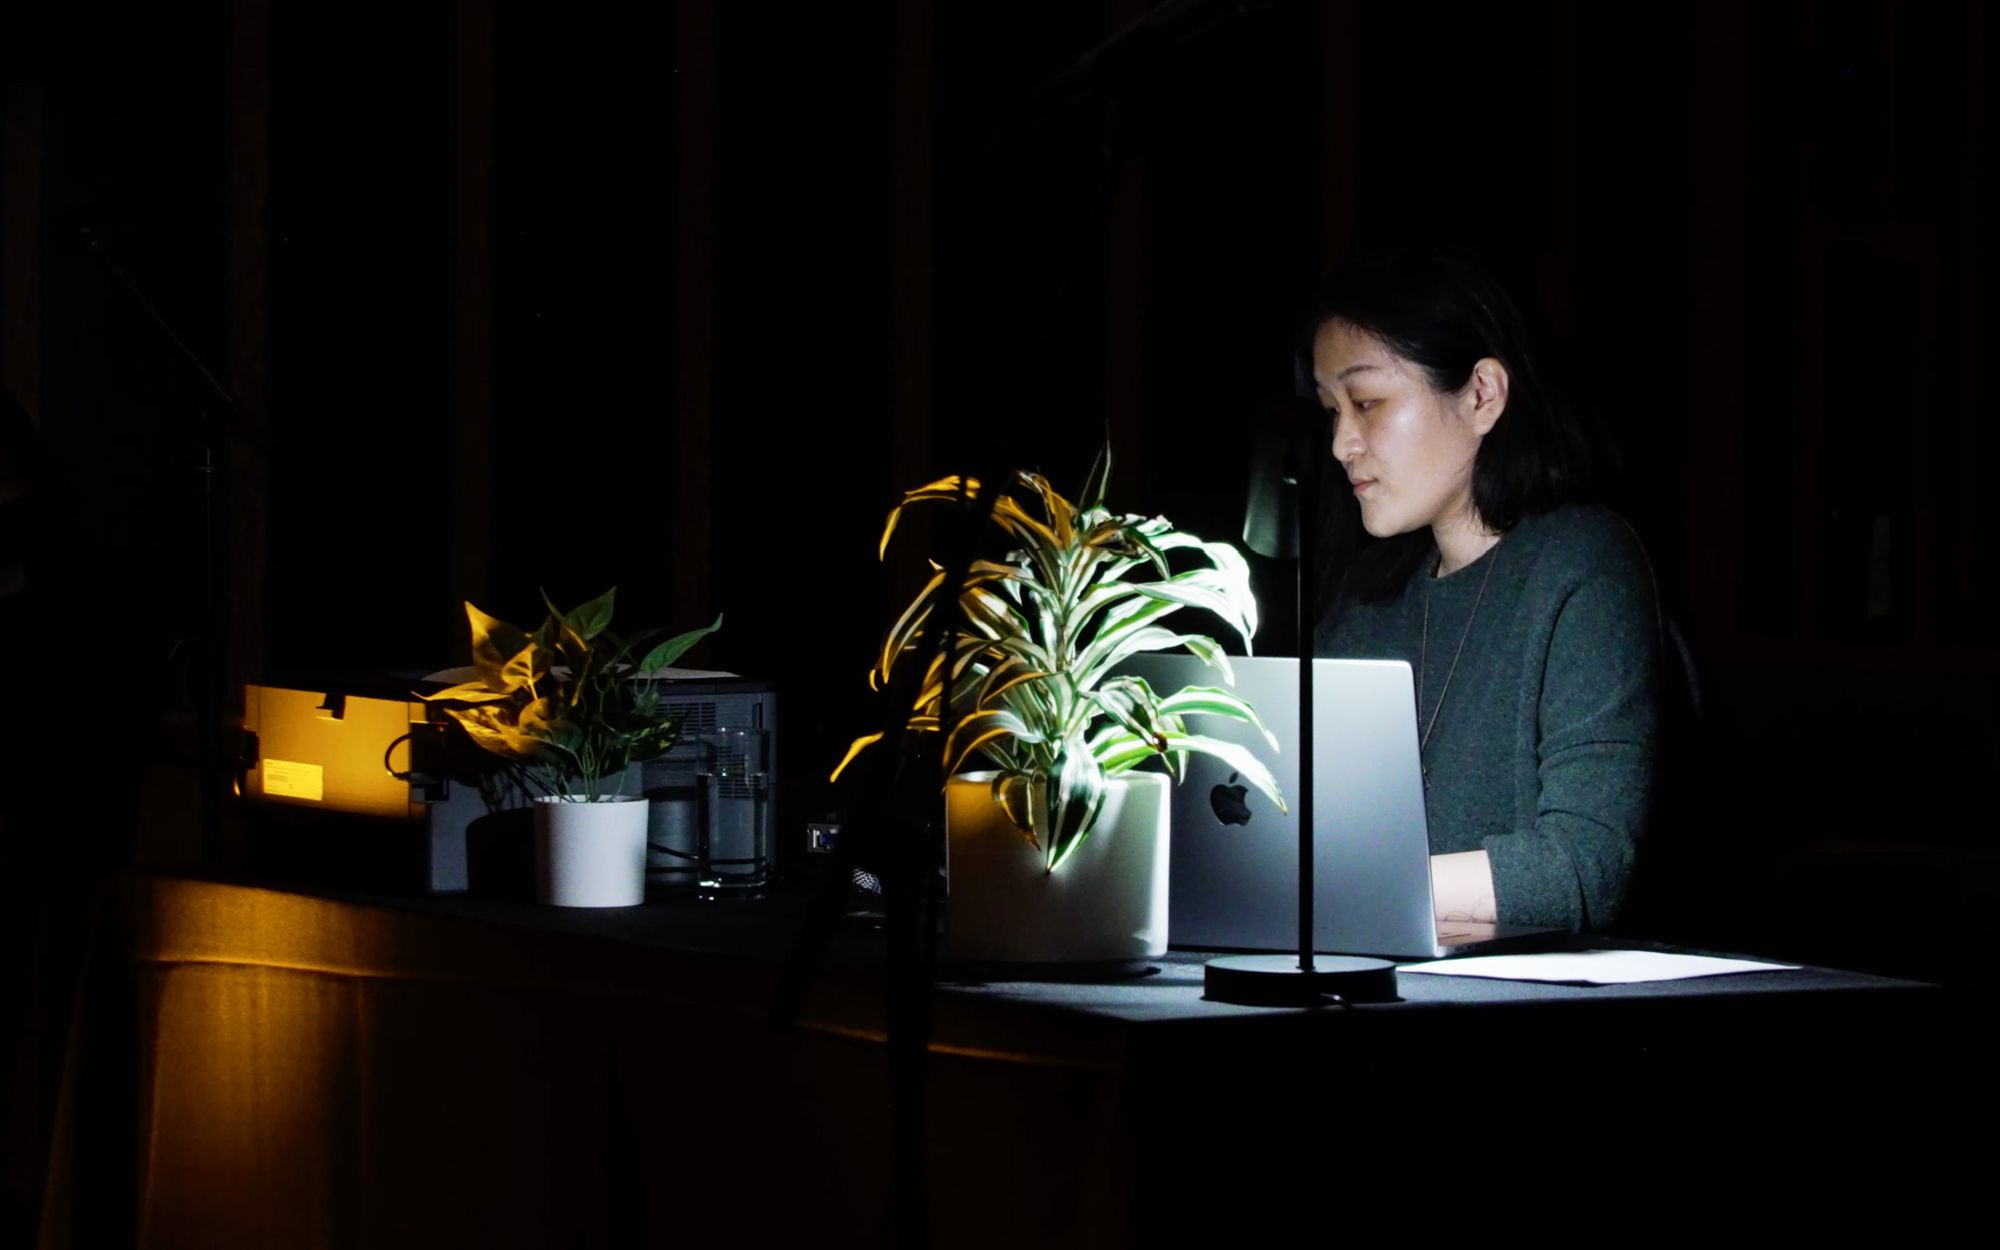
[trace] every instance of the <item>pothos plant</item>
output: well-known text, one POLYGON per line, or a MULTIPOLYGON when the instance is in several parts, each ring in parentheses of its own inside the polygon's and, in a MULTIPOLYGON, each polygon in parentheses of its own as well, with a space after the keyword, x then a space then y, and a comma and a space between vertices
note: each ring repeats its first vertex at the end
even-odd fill
POLYGON ((545 793, 593 802, 620 791, 629 766, 670 751, 678 737, 682 717, 661 710, 657 689, 633 678, 666 667, 723 623, 720 614, 711 625, 653 643, 661 629, 623 637, 609 630, 616 588, 565 613, 544 595, 550 613, 532 635, 465 602, 477 679, 421 698, 456 705, 444 708, 478 746, 512 764, 528 783, 545 793))
MULTIPOLYGON (((1113 514, 1101 502, 1111 466, 1108 446, 1091 470, 1075 505, 1036 473, 1018 472, 989 515, 1013 546, 1002 560, 972 561, 959 594, 962 622, 948 652, 930 647, 948 574, 939 569, 887 633, 869 683, 886 690, 896 664, 913 654, 933 654, 906 724, 912 732, 949 731, 942 758, 947 778, 977 752, 997 766, 991 795, 1052 873, 1091 836, 1109 780, 1157 757, 1178 780, 1190 751, 1217 757, 1284 809, 1276 779, 1254 754, 1240 745, 1191 731, 1187 717, 1205 715, 1232 718, 1255 726, 1275 750, 1278 744, 1249 704, 1221 686, 1192 686, 1163 695, 1138 676, 1117 674, 1118 665, 1136 654, 1186 648, 1233 686, 1229 659, 1212 637, 1166 629, 1165 620, 1185 607, 1216 615, 1249 646, 1258 622, 1246 564, 1235 548, 1175 531, 1165 518, 1113 514), (1175 573, 1168 557, 1184 552, 1196 566, 1175 573)), ((933 501, 982 508, 980 481, 952 475, 910 491, 888 516, 877 554, 884 557, 904 508, 933 501)), ((884 735, 857 738, 833 774, 836 779, 857 755, 884 735)))

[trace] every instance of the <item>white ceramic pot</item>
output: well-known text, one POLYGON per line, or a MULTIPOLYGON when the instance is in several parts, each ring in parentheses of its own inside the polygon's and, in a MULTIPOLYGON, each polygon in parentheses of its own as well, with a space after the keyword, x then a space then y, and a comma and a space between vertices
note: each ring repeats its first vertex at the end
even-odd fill
POLYGON ((991 772, 953 777, 947 791, 948 875, 947 941, 951 955, 961 960, 1055 964, 1128 962, 1163 956, 1168 944, 1169 856, 1169 777, 1152 773, 1128 773, 1108 783, 1097 826, 1054 874, 1045 869, 1045 860, 990 798, 991 772))
POLYGON ((649 802, 641 796, 608 796, 593 802, 556 795, 536 798, 534 810, 538 896, 543 903, 575 907, 617 907, 638 905, 644 901, 648 815, 649 802))

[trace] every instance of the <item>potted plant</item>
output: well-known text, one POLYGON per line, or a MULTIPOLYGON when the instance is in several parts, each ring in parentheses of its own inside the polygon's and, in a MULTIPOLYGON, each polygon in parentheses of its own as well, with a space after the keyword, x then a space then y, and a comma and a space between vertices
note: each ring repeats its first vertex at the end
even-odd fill
MULTIPOLYGON (((1249 704, 1218 684, 1157 693, 1143 678, 1118 673, 1119 664, 1137 653, 1187 648, 1233 685, 1228 657, 1211 637, 1167 629, 1165 621, 1183 608, 1203 609, 1220 618, 1248 647, 1258 621, 1246 564, 1234 548, 1175 531, 1165 518, 1113 514, 1101 502, 1111 462, 1105 448, 1074 505, 1038 474, 1020 471, 989 515, 1012 546, 1003 559, 972 562, 959 595, 963 622, 948 655, 935 654, 907 723, 911 731, 949 731, 941 756, 947 780, 948 938, 954 956, 978 962, 1123 963, 1155 957, 1166 951, 1169 845, 1167 775, 1133 770, 1156 758, 1177 778, 1190 751, 1216 756, 1283 807, 1275 779, 1253 752, 1189 729, 1189 716, 1221 716, 1251 723, 1278 747, 1249 704), (955 775, 975 753, 993 764, 992 770, 955 775), (1175 572, 1170 556, 1193 566, 1175 572)), ((885 689, 898 662, 928 648, 948 573, 939 571, 888 631, 870 681, 885 689)), ((980 482, 953 476, 910 491, 888 517, 879 548, 884 556, 902 511, 914 504, 946 501, 979 508, 980 482)), ((856 740, 834 776, 881 735, 856 740)))
POLYGON ((566 613, 548 601, 549 615, 531 635, 466 603, 476 679, 421 698, 440 703, 478 746, 500 758, 534 796, 538 888, 542 901, 567 906, 599 907, 636 905, 644 900, 647 806, 644 797, 621 792, 631 765, 670 751, 678 736, 681 718, 663 712, 653 684, 633 679, 667 667, 722 622, 653 643, 658 629, 623 638, 610 630, 616 588, 566 613))

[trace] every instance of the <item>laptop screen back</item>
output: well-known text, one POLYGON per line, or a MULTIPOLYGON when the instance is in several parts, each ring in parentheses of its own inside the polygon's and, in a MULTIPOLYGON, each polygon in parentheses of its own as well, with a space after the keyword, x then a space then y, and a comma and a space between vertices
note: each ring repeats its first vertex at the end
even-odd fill
MULTIPOLYGON (((1401 661, 1315 659, 1315 950, 1400 957, 1430 957, 1438 943, 1430 892, 1429 853, 1410 667, 1401 661)), ((1275 753, 1253 727, 1219 717, 1190 718, 1190 730, 1244 744, 1272 769, 1291 809, 1284 813, 1217 759, 1193 753, 1172 801, 1169 939, 1183 949, 1296 950, 1298 937, 1298 660, 1287 658, 1232 658, 1236 693, 1254 706, 1282 747, 1275 753)), ((1188 685, 1221 685, 1220 675, 1193 656, 1138 656, 1122 667, 1165 694, 1188 685)))

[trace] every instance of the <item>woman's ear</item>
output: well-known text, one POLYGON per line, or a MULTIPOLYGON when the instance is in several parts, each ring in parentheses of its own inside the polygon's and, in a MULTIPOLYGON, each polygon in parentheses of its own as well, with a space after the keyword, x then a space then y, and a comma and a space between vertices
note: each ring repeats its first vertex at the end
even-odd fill
POLYGON ((1469 397, 1471 405, 1468 414, 1475 432, 1482 437, 1489 433, 1504 412, 1509 394, 1509 377, 1505 366, 1496 358, 1486 357, 1476 363, 1464 393, 1469 397))

